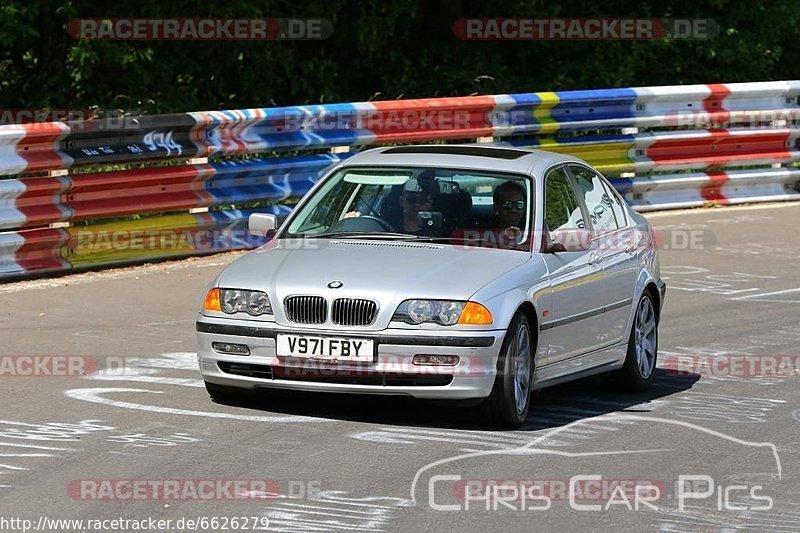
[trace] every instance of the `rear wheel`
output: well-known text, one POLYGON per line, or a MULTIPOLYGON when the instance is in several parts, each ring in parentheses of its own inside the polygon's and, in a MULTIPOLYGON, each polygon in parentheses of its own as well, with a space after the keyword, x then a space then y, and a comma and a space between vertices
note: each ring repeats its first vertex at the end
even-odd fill
POLYGON ((491 425, 507 428, 517 428, 525 422, 529 410, 533 370, 534 345, 527 317, 519 311, 512 320, 502 346, 498 361, 497 374, 491 394, 484 402, 483 407, 491 425))
POLYGON ((629 341, 626 359, 623 367, 619 372, 622 386, 627 390, 636 391, 645 390, 654 380, 655 370, 657 359, 658 333, 656 313, 651 296, 645 293, 639 301, 635 313, 629 341))

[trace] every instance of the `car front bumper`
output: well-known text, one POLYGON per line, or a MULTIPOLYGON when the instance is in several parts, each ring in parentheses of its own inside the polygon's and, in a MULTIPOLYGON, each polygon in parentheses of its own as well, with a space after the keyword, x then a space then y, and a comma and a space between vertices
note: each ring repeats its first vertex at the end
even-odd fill
POLYGON ((196 324, 199 348, 198 359, 203 379, 214 384, 246 389, 269 388, 348 393, 407 395, 419 398, 452 399, 484 398, 490 394, 496 373, 496 361, 505 334, 504 330, 490 331, 438 332, 403 329, 387 329, 377 332, 346 330, 315 330, 284 327, 264 322, 214 318, 201 315, 196 324), (280 332, 319 336, 369 338, 375 341, 376 356, 372 363, 333 362, 307 358, 285 358, 276 356, 276 337, 280 332), (412 362, 416 354, 460 356, 456 365, 417 365, 412 362), (212 342, 232 343, 247 345, 251 355, 233 355, 218 353, 212 346, 212 342))

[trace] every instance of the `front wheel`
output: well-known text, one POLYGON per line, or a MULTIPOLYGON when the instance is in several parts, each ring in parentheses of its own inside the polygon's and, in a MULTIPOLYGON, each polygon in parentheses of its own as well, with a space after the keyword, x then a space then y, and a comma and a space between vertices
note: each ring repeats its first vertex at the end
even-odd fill
POLYGON ((623 367, 619 372, 622 386, 626 389, 632 391, 642 391, 649 387, 654 379, 657 359, 658 333, 656 314, 652 299, 648 294, 644 294, 639 301, 635 313, 628 346, 626 358, 623 367))
POLYGON ((529 410, 533 371, 534 347, 528 319, 524 314, 518 312, 512 320, 504 340, 498 360, 497 373, 491 394, 484 402, 483 407, 488 418, 492 425, 507 428, 517 428, 525 422, 529 410))

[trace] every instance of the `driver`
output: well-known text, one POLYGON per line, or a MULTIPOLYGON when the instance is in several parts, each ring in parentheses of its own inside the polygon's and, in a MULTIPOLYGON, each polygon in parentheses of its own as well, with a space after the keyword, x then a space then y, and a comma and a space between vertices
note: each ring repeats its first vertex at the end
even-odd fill
POLYGON ((433 205, 434 197, 434 188, 435 184, 432 180, 424 181, 417 180, 416 178, 411 178, 405 184, 399 198, 399 202, 402 213, 402 232, 415 234, 425 230, 419 225, 418 216, 419 212, 430 211, 433 205))
MULTIPOLYGON (((420 212, 432 210, 435 198, 439 190, 438 184, 433 178, 423 174, 416 178, 411 178, 404 183, 398 195, 390 195, 387 208, 381 212, 381 216, 397 231, 412 234, 424 234, 428 229, 419 226, 418 216, 420 212)), ((345 214, 344 218, 359 217, 363 214, 356 209, 345 214)))

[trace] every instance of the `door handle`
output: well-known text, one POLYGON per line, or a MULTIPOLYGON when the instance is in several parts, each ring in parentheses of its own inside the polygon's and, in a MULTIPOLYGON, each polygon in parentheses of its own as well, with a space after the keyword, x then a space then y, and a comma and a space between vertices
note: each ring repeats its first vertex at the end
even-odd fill
POLYGON ((588 263, 591 265, 599 265, 602 261, 602 256, 594 252, 592 252, 589 257, 588 263))

